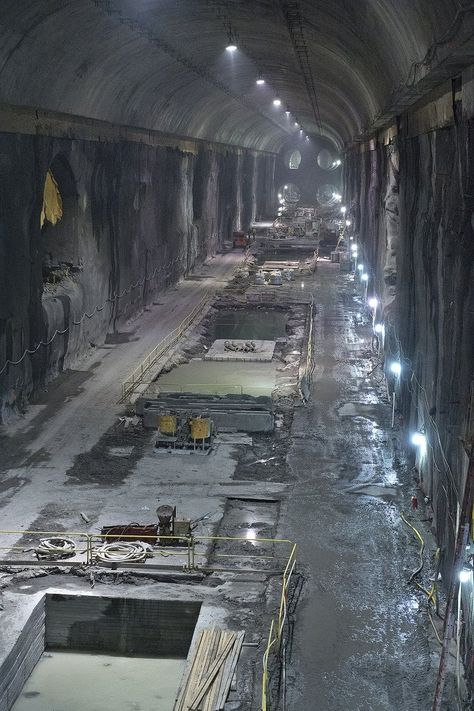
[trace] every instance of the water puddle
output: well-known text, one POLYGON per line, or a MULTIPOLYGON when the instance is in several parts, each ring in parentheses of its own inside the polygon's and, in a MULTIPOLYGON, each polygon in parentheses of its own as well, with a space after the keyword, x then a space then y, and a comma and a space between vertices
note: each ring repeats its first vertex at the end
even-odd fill
POLYGON ((219 310, 210 328, 212 340, 225 339, 274 340, 281 337, 285 337, 286 333, 285 328, 289 314, 277 310, 247 309, 219 310))
POLYGON ((179 684, 184 670, 185 659, 159 659, 116 656, 110 655, 55 651, 44 653, 28 679, 11 711, 112 711, 172 711, 179 684))

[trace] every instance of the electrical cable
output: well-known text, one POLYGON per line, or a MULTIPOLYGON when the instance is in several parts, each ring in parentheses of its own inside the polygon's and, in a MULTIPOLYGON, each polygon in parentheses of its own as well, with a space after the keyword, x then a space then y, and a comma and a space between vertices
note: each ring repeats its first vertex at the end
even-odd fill
MULTIPOLYGON (((430 604, 435 604, 436 598, 436 584, 434 580, 431 590, 428 590, 417 581, 413 579, 422 571, 424 564, 423 554, 425 549, 425 542, 419 531, 408 521, 402 512, 400 512, 400 516, 403 521, 415 534, 420 543, 419 555, 420 563, 417 569, 413 571, 408 581, 409 584, 414 583, 418 589, 419 589, 428 597, 428 606, 427 611, 430 622, 439 643, 442 645, 442 641, 437 630, 432 617, 430 608, 430 604)), ((437 551, 437 556, 439 553, 439 548, 437 551)))
MULTIPOLYGON (((150 276, 139 280, 129 286, 120 293, 115 293, 104 301, 102 305, 95 306, 91 313, 84 312, 78 321, 71 318, 71 324, 77 326, 81 325, 85 318, 90 319, 97 313, 102 312, 107 304, 117 301, 125 295, 130 293, 135 289, 154 279, 158 271, 163 271, 163 265, 160 268, 156 267, 150 276)), ((26 356, 35 354, 41 346, 46 347, 52 343, 58 335, 63 335, 70 330, 70 325, 62 330, 56 329, 51 337, 46 341, 40 340, 35 347, 31 349, 25 349, 21 357, 17 360, 7 359, 0 370, 0 376, 4 373, 8 366, 12 365, 15 366, 20 364, 26 356)), ((175 258, 167 267, 174 265, 181 260, 175 258)))
POLYGON ((101 562, 110 563, 135 562, 144 562, 151 553, 151 546, 147 543, 141 541, 125 542, 114 542, 106 543, 97 548, 93 549, 92 554, 95 559, 101 562))
POLYGON ((35 554, 38 560, 58 560, 75 556, 77 549, 76 543, 71 539, 60 537, 51 537, 49 538, 41 539, 39 544, 35 549, 35 554))

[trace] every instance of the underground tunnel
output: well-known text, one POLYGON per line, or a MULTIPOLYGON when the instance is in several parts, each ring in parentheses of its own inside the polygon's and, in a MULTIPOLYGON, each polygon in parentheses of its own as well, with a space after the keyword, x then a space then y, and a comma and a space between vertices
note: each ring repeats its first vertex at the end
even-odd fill
POLYGON ((306 709, 378 711, 468 711, 474 700, 474 143, 474 4, 468 0, 136 0, 0 0, 0 711, 55 709, 110 711, 280 711, 306 709))

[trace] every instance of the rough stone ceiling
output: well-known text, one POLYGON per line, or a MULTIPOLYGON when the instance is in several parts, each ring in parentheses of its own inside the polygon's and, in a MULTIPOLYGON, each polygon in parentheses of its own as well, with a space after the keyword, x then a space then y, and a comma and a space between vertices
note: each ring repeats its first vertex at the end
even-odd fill
POLYGON ((297 3, 265 0, 0 0, 0 102, 39 108, 264 150, 277 150, 295 130, 295 115, 309 135, 322 132, 340 146, 368 128, 378 116, 388 116, 417 97, 416 86, 431 74, 438 83, 458 66, 446 60, 457 56, 460 65, 473 61, 473 4, 454 0, 301 0, 297 3), (284 13, 295 6, 302 21, 302 35, 307 51, 306 77, 311 77, 316 93, 317 117, 284 13), (232 55, 225 51, 229 24, 240 48, 232 55), (254 84, 260 70, 267 81, 263 87, 254 84), (283 101, 280 108, 273 107, 272 100, 277 96, 283 101), (408 100, 400 88, 411 83, 408 100), (293 112, 290 118, 285 115, 286 106, 293 112))

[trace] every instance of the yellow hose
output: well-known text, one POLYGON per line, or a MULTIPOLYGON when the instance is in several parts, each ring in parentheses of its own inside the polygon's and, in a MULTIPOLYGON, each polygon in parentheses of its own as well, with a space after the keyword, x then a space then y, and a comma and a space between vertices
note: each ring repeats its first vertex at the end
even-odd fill
MULTIPOLYGON (((428 604, 436 604, 436 582, 434 581, 430 591, 415 580, 414 577, 420 572, 424 565, 423 556, 425 545, 424 540, 420 533, 406 518, 402 512, 400 515, 405 524, 414 532, 421 545, 420 546, 419 554, 420 564, 418 568, 413 572, 409 580, 410 584, 412 581, 428 598, 428 604)), ((442 641, 435 626, 429 607, 428 608, 428 613, 429 619, 439 643, 442 644, 442 641)), ((436 552, 436 557, 439 557, 439 547, 436 552)))

